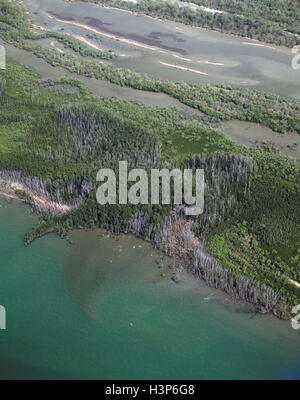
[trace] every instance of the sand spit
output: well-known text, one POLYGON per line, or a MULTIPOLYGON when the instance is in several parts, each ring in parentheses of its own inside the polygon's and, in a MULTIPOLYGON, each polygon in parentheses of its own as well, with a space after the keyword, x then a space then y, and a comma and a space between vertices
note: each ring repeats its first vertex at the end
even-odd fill
POLYGON ((37 30, 44 31, 48 31, 48 29, 42 26, 37 25, 32 23, 31 26, 32 28, 37 30))
POLYGON ((274 50, 278 50, 275 47, 269 46, 262 44, 258 43, 244 42, 240 42, 244 45, 247 45, 261 47, 268 48, 274 50))
POLYGON ((173 56, 174 57, 184 61, 191 62, 192 60, 188 58, 181 57, 175 54, 172 54, 173 56))
POLYGON ((196 61, 200 64, 214 65, 217 66, 223 66, 226 64, 221 63, 211 62, 207 60, 203 61, 199 60, 200 61, 196 61))
POLYGON ((58 47, 56 47, 54 41, 51 41, 50 46, 52 47, 59 52, 59 53, 64 54, 64 51, 58 47))
POLYGON ((181 70, 194 73, 208 76, 208 74, 200 71, 198 70, 193 69, 182 66, 177 65, 175 64, 171 64, 160 61, 160 64, 173 68, 180 70, 181 70))
POLYGON ((103 49, 102 49, 96 45, 89 41, 83 37, 79 35, 72 34, 71 36, 76 39, 93 48, 100 51, 103 51, 103 49))
MULTIPOLYGON (((83 37, 79 35, 71 34, 65 32, 65 34, 71 36, 76 39, 93 48, 100 51, 103 51, 103 49, 94 44, 83 37)), ((45 27, 33 24, 31 24, 31 27, 34 29, 42 31, 49 31, 49 29, 45 28, 45 27)), ((50 44, 51 46, 56 48, 60 53, 64 53, 62 50, 56 47, 55 46, 53 40, 50 44)), ((49 18, 54 18, 51 16, 49 16, 49 18)))
POLYGON ((103 32, 84 24, 79 23, 77 22, 69 21, 49 16, 50 17, 54 19, 58 22, 59 22, 79 27, 80 28, 90 31, 97 34, 108 38, 114 40, 131 45, 154 51, 157 50, 156 48, 131 40, 119 37, 119 36, 114 35, 103 32))

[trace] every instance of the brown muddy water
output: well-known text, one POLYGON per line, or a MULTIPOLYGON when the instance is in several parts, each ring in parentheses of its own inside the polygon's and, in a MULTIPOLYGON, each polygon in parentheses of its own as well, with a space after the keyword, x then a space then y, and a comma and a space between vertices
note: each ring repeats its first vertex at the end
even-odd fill
POLYGON ((80 36, 93 35, 89 40, 102 48, 113 49, 118 55, 114 62, 120 66, 131 68, 139 72, 146 72, 158 77, 177 81, 181 80, 208 83, 219 83, 236 84, 241 86, 264 90, 291 97, 300 98, 300 81, 299 70, 293 70, 291 66, 292 54, 291 49, 262 44, 249 39, 236 37, 168 21, 163 21, 140 15, 136 15, 129 12, 80 2, 70 3, 60 0, 26 0, 25 3, 34 22, 49 29, 60 30, 80 36), (190 70, 178 70, 176 66, 183 67, 190 70), (200 71, 207 76, 191 71, 200 71))

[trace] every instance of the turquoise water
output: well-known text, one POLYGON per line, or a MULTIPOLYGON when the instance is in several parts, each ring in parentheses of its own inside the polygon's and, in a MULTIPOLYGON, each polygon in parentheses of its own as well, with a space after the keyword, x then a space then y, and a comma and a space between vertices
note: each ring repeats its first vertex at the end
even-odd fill
POLYGON ((273 317, 257 315, 246 304, 234 304, 222 294, 185 275, 179 285, 170 280, 169 260, 165 260, 165 277, 161 277, 161 272, 155 260, 159 257, 149 244, 123 235, 117 241, 101 231, 73 232, 73 244, 69 244, 52 235, 40 239, 27 248, 23 246, 23 236, 36 222, 36 217, 32 215, 27 207, 14 200, 11 204, 4 197, 0 197, 0 304, 7 308, 7 331, 0 331, 0 378, 43 379, 106 379, 150 379, 277 378, 300 378, 300 332, 292 329, 288 321, 280 321, 273 317))

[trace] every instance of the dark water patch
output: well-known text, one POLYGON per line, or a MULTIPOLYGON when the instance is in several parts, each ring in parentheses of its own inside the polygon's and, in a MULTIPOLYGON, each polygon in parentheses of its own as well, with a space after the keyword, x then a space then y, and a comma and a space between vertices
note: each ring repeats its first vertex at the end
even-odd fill
POLYGON ((70 22, 74 22, 77 20, 72 17, 62 14, 58 14, 53 12, 49 10, 50 11, 47 11, 48 14, 56 18, 60 19, 64 19, 66 21, 70 22))
POLYGON ((115 50, 116 54, 122 54, 122 57, 115 60, 116 65, 132 69, 141 73, 145 72, 162 79, 167 79, 175 81, 181 80, 192 82, 241 85, 299 99, 299 86, 298 71, 294 71, 291 66, 292 55, 290 49, 267 45, 263 48, 251 39, 241 38, 167 21, 162 21, 113 9, 105 8, 94 4, 79 2, 66 2, 62 0, 26 0, 26 4, 31 14, 32 19, 39 25, 46 26, 55 30, 61 28, 70 33, 86 34, 83 28, 72 26, 49 19, 45 10, 49 10, 56 15, 62 15, 69 20, 69 25, 73 21, 84 21, 84 15, 97 20, 101 31, 117 33, 120 37, 131 38, 140 42, 141 46, 132 46, 113 39, 101 37, 102 45, 115 50), (171 51, 186 56, 191 60, 187 66, 193 69, 199 69, 198 61, 202 62, 206 60, 212 62, 221 63, 217 65, 201 65, 201 69, 209 76, 197 75, 190 72, 172 69, 160 64, 159 60, 171 64, 174 60, 171 51), (171 50, 166 52, 162 50, 155 52, 142 46, 143 42, 154 46, 158 49, 171 50))
POLYGON ((171 34, 165 33, 165 34, 161 32, 152 32, 148 35, 156 40, 162 37, 172 38, 174 41, 179 43, 179 42, 183 43, 187 41, 181 38, 178 38, 176 34, 171 34))
POLYGON ((39 366, 31 365, 27 362, 21 361, 19 357, 11 358, 8 354, 8 358, 5 358, 2 353, 0 356, 0 380, 57 380, 61 380, 72 379, 72 376, 68 376, 62 372, 61 375, 58 371, 53 368, 43 368, 40 364, 39 366))
MULTIPOLYGON (((178 53, 184 55, 186 54, 186 51, 180 48, 168 46, 163 44, 160 40, 156 39, 150 39, 144 36, 138 34, 132 33, 123 34, 122 32, 112 30, 105 27, 102 21, 97 18, 85 16, 84 20, 87 25, 94 28, 100 28, 103 32, 118 36, 126 39, 130 39, 150 46, 154 46, 162 49, 178 53)), ((166 34, 167 37, 172 37, 176 35, 172 35, 166 34)))
MULTIPOLYGON (((83 18, 86 20, 96 21, 95 22, 97 25, 94 26, 101 27, 102 30, 105 29, 105 26, 111 26, 114 24, 110 23, 104 22, 100 19, 99 18, 89 17, 87 16, 83 18)), ((107 32, 113 32, 111 31, 107 30, 109 31, 107 32)))
POLYGON ((83 23, 90 27, 98 29, 105 33, 117 36, 121 38, 134 40, 141 43, 146 45, 153 46, 166 50, 178 53, 182 55, 186 55, 186 51, 182 49, 177 47, 173 47, 163 44, 159 38, 162 37, 171 38, 177 42, 186 42, 183 39, 177 38, 175 34, 164 34, 160 32, 153 32, 149 35, 150 38, 134 33, 129 33, 125 34, 119 31, 113 30, 108 28, 108 26, 112 26, 112 23, 104 22, 100 19, 95 17, 85 16, 82 21, 79 18, 75 19, 69 16, 64 13, 56 13, 52 11, 47 11, 49 15, 61 20, 64 20, 68 22, 72 22, 83 23))

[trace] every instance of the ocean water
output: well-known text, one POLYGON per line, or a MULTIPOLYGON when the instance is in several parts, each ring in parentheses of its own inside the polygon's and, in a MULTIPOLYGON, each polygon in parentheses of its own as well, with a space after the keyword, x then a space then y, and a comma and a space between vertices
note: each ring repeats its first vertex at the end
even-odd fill
POLYGON ((234 303, 223 294, 184 274, 181 283, 175 284, 171 279, 170 260, 164 260, 164 278, 156 261, 160 258, 149 244, 128 236, 121 236, 116 240, 104 231, 73 232, 71 245, 54 235, 49 235, 35 242, 27 248, 23 245, 24 234, 33 227, 37 219, 26 206, 15 200, 11 201, 0 195, 0 304, 6 307, 7 319, 7 330, 0 330, 0 379, 222 379, 263 379, 300 378, 300 332, 292 329, 288 321, 281 321, 271 316, 257 315, 252 308, 243 303, 234 303))

